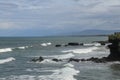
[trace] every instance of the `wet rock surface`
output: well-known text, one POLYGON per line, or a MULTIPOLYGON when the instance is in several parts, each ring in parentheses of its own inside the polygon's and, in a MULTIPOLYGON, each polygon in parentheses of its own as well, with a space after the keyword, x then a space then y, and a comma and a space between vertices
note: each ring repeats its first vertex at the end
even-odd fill
POLYGON ((52 61, 59 62, 63 60, 55 58, 53 59, 52 60, 52 61))
POLYGON ((70 42, 66 44, 56 44, 55 47, 61 47, 74 46, 83 46, 85 44, 83 43, 74 42, 70 42))
POLYGON ((58 44, 56 45, 54 46, 56 47, 61 47, 63 45, 58 44))
MULTIPOLYGON (((93 57, 86 59, 83 58, 83 59, 70 58, 66 60, 69 60, 66 62, 73 62, 71 61, 78 62, 91 61, 97 63, 104 63, 114 61, 120 61, 120 32, 116 33, 112 35, 109 36, 109 40, 107 41, 94 41, 96 42, 102 44, 100 45, 105 45, 107 43, 112 43, 109 45, 108 46, 110 50, 110 55, 109 53, 108 57, 104 57, 100 58, 93 57)), ((65 45, 63 46, 76 46, 85 45, 83 43, 71 42, 65 45)), ((40 62, 44 60, 44 58, 40 56, 39 58, 34 58, 30 61, 37 62, 37 61, 40 62)), ((63 61, 65 60, 54 58, 51 60, 57 62, 63 61)), ((56 47, 60 47, 64 45, 57 44, 57 45, 54 46, 56 47)))
POLYGON ((72 42, 67 44, 70 46, 79 46, 80 44, 76 42, 72 42))
MULTIPOLYGON (((109 61, 107 58, 107 57, 100 58, 92 57, 87 59, 82 58, 84 59, 72 58, 66 59, 67 62, 80 62, 91 61, 97 63, 105 63, 109 61)), ((30 61, 34 62, 41 62, 46 59, 44 59, 44 58, 40 56, 39 58, 35 58, 30 61)), ((65 60, 54 58, 50 60, 57 62, 61 62, 65 60)))
POLYGON ((40 56, 39 58, 34 58, 30 61, 35 62, 40 62, 44 60, 44 58, 40 56))
POLYGON ((93 43, 100 43, 101 45, 105 45, 109 43, 109 41, 93 41, 93 43))
POLYGON ((120 32, 118 33, 114 33, 114 34, 109 36, 109 42, 112 43, 112 44, 108 46, 110 50, 110 55, 108 56, 108 60, 111 61, 120 61, 120 32))

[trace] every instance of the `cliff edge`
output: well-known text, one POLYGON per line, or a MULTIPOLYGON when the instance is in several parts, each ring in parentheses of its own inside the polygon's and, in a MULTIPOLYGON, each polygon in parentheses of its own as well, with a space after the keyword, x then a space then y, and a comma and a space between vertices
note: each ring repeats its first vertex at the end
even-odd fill
POLYGON ((113 43, 107 47, 111 48, 110 49, 110 54, 107 58, 107 60, 112 61, 120 61, 120 32, 117 32, 109 36, 108 42, 109 41, 111 43, 113 43))

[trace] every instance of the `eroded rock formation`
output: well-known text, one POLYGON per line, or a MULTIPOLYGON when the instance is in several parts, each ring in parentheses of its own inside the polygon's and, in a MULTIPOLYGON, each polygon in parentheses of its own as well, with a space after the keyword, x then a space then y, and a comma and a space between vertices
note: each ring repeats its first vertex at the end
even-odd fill
POLYGON ((120 61, 120 31, 119 33, 115 33, 115 34, 109 36, 109 42, 112 43, 112 44, 108 46, 110 49, 110 54, 107 59, 110 61, 120 61))
MULTIPOLYGON (((80 59, 72 58, 66 59, 69 61, 67 62, 72 62, 72 61, 76 62, 85 61, 90 61, 98 63, 103 63, 113 61, 120 61, 120 32, 119 32, 117 33, 116 33, 112 35, 109 36, 108 42, 103 42, 102 41, 103 46, 104 44, 109 42, 110 43, 112 44, 110 45, 108 45, 108 46, 110 50, 110 55, 109 53, 108 57, 99 58, 93 57, 86 59, 80 59)), ((40 56, 40 57, 36 59, 37 58, 32 59, 33 62, 39 61, 40 62, 44 60, 44 58, 40 56)), ((78 43, 68 43, 69 46, 77 46, 81 44, 78 43)), ((51 60, 57 62, 63 61, 64 60, 55 58, 51 60)), ((56 47, 60 47, 62 45, 56 45, 56 47)), ((81 45, 83 45, 82 43, 81 45)))

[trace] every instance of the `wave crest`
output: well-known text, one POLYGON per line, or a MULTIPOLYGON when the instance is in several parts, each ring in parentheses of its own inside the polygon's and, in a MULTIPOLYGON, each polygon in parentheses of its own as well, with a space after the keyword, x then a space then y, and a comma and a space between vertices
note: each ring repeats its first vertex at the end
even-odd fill
POLYGON ((29 47, 27 46, 21 46, 23 47, 18 47, 18 49, 25 49, 29 47))
POLYGON ((50 42, 46 43, 42 43, 41 46, 45 46, 44 47, 52 45, 52 43, 50 42))
POLYGON ((16 59, 12 57, 10 57, 6 59, 1 59, 0 62, 0 64, 2 64, 13 61, 16 59))
POLYGON ((0 49, 0 53, 7 52, 11 52, 12 50, 12 48, 3 48, 5 49, 0 49))
POLYGON ((69 52, 76 53, 80 53, 78 54, 84 53, 88 53, 98 49, 98 47, 89 47, 89 48, 77 49, 69 50, 63 51, 61 52, 67 53, 71 53, 69 52))
MULTIPOLYGON (((54 72, 50 75, 43 75, 37 76, 31 75, 27 75, 13 76, 15 75, 10 76, 5 79, 6 80, 8 79, 13 80, 17 78, 17 80, 37 80, 35 79, 42 80, 77 80, 73 77, 76 75, 80 72, 81 71, 79 71, 73 68, 75 67, 71 64, 69 62, 68 64, 63 67, 63 68, 52 70, 47 70, 48 71, 54 72), (71 66, 73 67, 70 67, 71 66)), ((39 71, 35 69, 36 70, 30 70, 32 69, 28 70, 29 71, 39 71)), ((46 69, 45 71, 46 73, 46 69)))
POLYGON ((58 59, 65 59, 70 58, 76 56, 74 54, 70 53, 66 54, 60 55, 58 55, 51 56, 58 59))

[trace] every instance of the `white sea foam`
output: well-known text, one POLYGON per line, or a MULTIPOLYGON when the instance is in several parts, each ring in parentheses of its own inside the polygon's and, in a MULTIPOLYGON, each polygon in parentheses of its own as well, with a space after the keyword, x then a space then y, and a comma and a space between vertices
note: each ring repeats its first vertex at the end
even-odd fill
POLYGON ((46 43, 42 43, 41 46, 45 46, 44 47, 48 45, 46 43))
POLYGON ((0 49, 0 53, 7 52, 11 52, 12 50, 12 48, 2 48, 4 49, 0 49))
POLYGON ((99 43, 93 43, 95 47, 96 46, 101 46, 101 44, 99 43))
POLYGON ((88 53, 98 49, 98 47, 89 47, 89 48, 77 49, 69 50, 63 51, 61 52, 67 53, 71 53, 69 52, 76 53, 81 53, 79 54, 84 53, 88 53))
POLYGON ((45 44, 49 45, 53 45, 52 44, 51 42, 49 42, 45 44))
POLYGON ((68 67, 74 68, 73 67, 75 66, 70 63, 68 63, 63 66, 68 67))
MULTIPOLYGON (((52 70, 55 72, 53 74, 47 77, 46 78, 46 79, 43 77, 44 79, 45 80, 50 80, 48 79, 53 80, 77 80, 73 77, 79 73, 79 71, 74 69, 74 65, 73 65, 69 63, 67 64, 65 64, 63 68, 56 70, 52 70)), ((39 77, 42 78, 42 76, 39 77)))
POLYGON ((87 44, 83 44, 83 46, 93 46, 93 44, 89 43, 85 43, 87 44))
MULTIPOLYGON (((15 79, 20 80, 37 80, 35 79, 40 80, 77 80, 73 77, 79 73, 79 71, 73 68, 75 67, 71 64, 69 63, 65 65, 66 66, 60 69, 51 70, 47 70, 50 71, 54 72, 50 75, 40 75, 40 76, 26 75, 14 76, 10 76, 3 80, 11 79, 9 80, 17 80, 15 79)), ((35 71, 33 70, 29 69, 31 70, 27 70, 30 71, 35 71)), ((46 73, 46 70, 45 71, 46 73)))
POLYGON ((112 45, 112 43, 108 43, 104 45, 106 46, 104 47, 109 47, 107 46, 112 45))
POLYGON ((50 72, 48 71, 52 72, 52 70, 44 70, 38 69, 36 68, 32 69, 28 68, 30 69, 26 69, 26 71, 31 72, 50 72))
POLYGON ((101 44, 99 43, 87 43, 82 45, 86 46, 101 46, 101 44))
POLYGON ((25 49, 25 47, 18 47, 18 49, 25 49))
POLYGON ((65 59, 70 58, 76 56, 74 54, 70 53, 66 54, 60 55, 58 55, 51 56, 58 59, 65 59))
MULTIPOLYGON (((76 56, 71 53, 68 54, 60 55, 49 56, 49 57, 53 57, 59 59, 66 59, 76 56)), ((51 59, 44 59, 43 61, 39 62, 36 63, 46 63, 44 64, 49 63, 59 63, 57 62, 56 62, 51 59)))
POLYGON ((2 64, 13 61, 16 59, 12 57, 5 59, 1 59, 0 62, 0 64, 2 64))
POLYGON ((18 49, 25 49, 29 47, 27 46, 21 46, 23 47, 18 47, 18 49))
MULTIPOLYGON (((57 70, 52 70, 54 73, 52 75, 48 76, 39 76, 40 79, 45 80, 77 80, 73 77, 79 73, 79 71, 74 69, 74 65, 70 64, 72 63, 68 63, 63 66, 65 67, 57 70)), ((49 71, 49 70, 48 69, 48 71, 49 71)))
POLYGON ((66 67, 55 71, 55 73, 54 73, 50 76, 54 76, 59 80, 77 80, 73 77, 79 73, 79 71, 74 69, 75 68, 68 67, 66 67))
POLYGON ((50 59, 45 59, 42 61, 37 63, 58 63, 50 59))
POLYGON ((40 45, 45 47, 51 45, 53 44, 50 42, 46 43, 43 43, 40 45))

